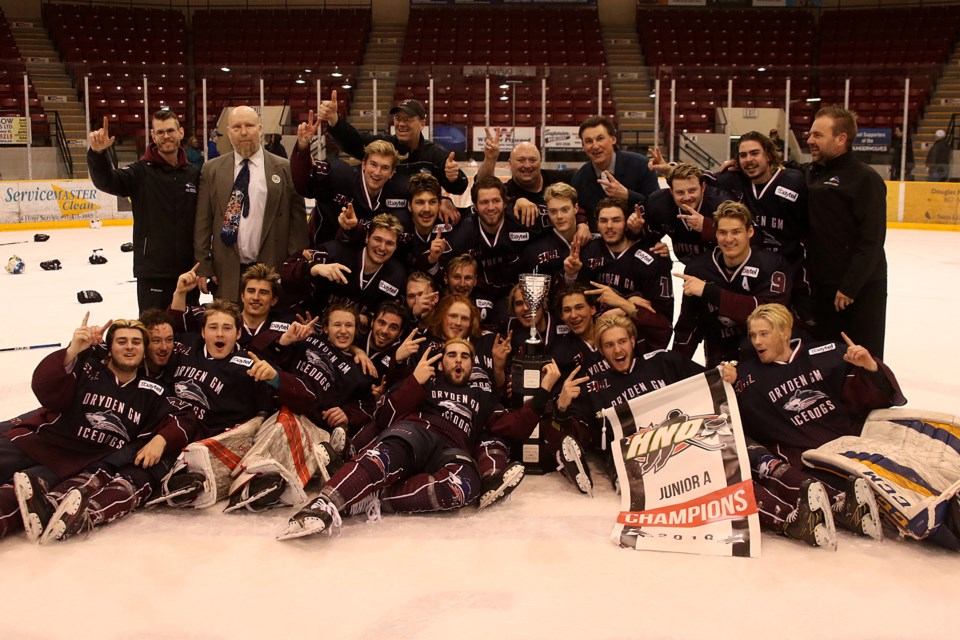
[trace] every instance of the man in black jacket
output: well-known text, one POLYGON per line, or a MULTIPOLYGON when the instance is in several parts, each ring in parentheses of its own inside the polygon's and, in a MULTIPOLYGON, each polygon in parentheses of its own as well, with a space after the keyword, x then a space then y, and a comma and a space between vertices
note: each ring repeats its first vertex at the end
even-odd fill
MULTIPOLYGON (((184 149, 180 146, 184 133, 174 112, 161 110, 152 115, 152 142, 140 160, 120 169, 113 169, 104 151, 114 144, 116 138, 109 135, 108 120, 104 117, 102 129, 90 132, 87 158, 89 174, 95 186, 104 192, 131 199, 133 212, 134 274, 136 278, 139 309, 158 308, 165 309, 169 306, 179 275, 189 270, 193 263, 193 236, 200 169, 189 163, 184 149)), ((196 291, 190 303, 197 304, 200 293, 196 291)))
MULTIPOLYGON (((390 110, 396 131, 395 135, 383 134, 374 135, 361 133, 337 114, 337 92, 333 91, 330 101, 322 101, 317 116, 329 124, 328 132, 346 153, 357 159, 364 159, 364 147, 374 140, 386 140, 396 148, 400 155, 400 162, 395 169, 400 176, 411 176, 424 170, 435 176, 443 189, 450 194, 462 194, 467 190, 468 180, 454 158, 454 153, 423 137, 422 132, 425 125, 426 111, 419 101, 412 99, 404 100, 390 110)), ((459 213, 450 200, 445 199, 441 204, 441 219, 454 225, 459 220, 459 213)))
POLYGON ((871 168, 853 156, 851 148, 857 132, 856 113, 837 107, 826 107, 817 112, 808 140, 813 162, 805 169, 809 198, 810 236, 808 261, 813 299, 816 337, 826 340, 836 339, 843 331, 879 358, 883 353, 887 289, 887 272, 884 246, 886 227, 886 187, 881 177, 871 168))

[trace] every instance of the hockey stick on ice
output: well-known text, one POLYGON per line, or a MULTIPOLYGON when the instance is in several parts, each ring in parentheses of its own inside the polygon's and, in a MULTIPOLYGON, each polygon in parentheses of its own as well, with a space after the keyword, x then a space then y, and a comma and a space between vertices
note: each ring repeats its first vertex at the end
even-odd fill
POLYGON ((0 352, 5 352, 29 350, 61 347, 62 343, 54 343, 40 344, 21 346, 0 348, 0 352))
POLYGON ((22 240, 24 241, 16 241, 12 242, 0 243, 0 246, 4 246, 20 244, 28 243, 31 241, 27 240, 22 240))

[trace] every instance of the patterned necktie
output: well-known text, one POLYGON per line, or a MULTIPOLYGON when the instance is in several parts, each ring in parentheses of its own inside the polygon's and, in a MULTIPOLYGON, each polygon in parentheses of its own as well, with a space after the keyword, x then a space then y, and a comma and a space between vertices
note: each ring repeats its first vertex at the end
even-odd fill
POLYGON ((233 246, 237 240, 240 217, 249 217, 250 207, 248 190, 250 178, 249 159, 242 159, 242 166, 235 179, 229 200, 223 216, 223 223, 220 233, 221 239, 226 246, 233 246))

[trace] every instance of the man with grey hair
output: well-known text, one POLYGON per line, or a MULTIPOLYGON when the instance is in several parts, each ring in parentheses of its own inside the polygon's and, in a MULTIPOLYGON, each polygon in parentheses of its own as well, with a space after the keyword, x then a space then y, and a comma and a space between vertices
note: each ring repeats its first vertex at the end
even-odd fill
POLYGON ((216 296, 235 302, 239 299, 241 274, 247 266, 260 262, 279 270, 287 256, 298 253, 307 247, 307 230, 304 199, 294 189, 289 161, 264 151, 261 144, 262 126, 258 112, 248 106, 238 106, 231 111, 227 123, 227 132, 233 151, 205 164, 200 181, 194 241, 195 258, 200 264, 197 272, 201 290, 206 294, 216 288, 216 296))
POLYGON ((935 133, 936 139, 930 148, 928 152, 926 163, 928 170, 928 181, 933 182, 946 182, 949 178, 950 153, 951 152, 948 140, 946 138, 946 132, 942 129, 938 129, 935 133))

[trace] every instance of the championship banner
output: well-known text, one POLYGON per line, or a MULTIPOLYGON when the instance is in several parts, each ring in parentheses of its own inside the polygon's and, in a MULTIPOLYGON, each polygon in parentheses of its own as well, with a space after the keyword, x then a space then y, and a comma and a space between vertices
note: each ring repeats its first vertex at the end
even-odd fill
POLYGON ((118 212, 117 197, 97 189, 90 180, 37 180, 33 181, 3 182, 0 194, 0 224, 126 218, 130 217, 130 212, 118 212))
POLYGON ((612 453, 617 470, 621 492, 621 510, 611 536, 622 546, 643 550, 680 552, 719 556, 760 557, 760 526, 753 490, 747 451, 735 395, 731 386, 723 382, 717 369, 709 369, 704 373, 603 410, 604 419, 612 426, 614 436, 612 453))

